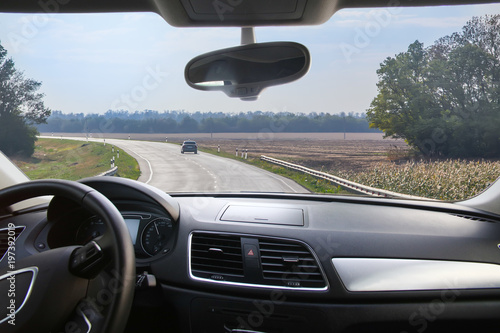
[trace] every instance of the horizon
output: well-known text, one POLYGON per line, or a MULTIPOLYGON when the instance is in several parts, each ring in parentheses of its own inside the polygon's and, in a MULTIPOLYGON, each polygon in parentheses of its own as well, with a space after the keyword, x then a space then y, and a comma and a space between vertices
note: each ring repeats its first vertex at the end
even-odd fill
POLYGON ((378 80, 376 72, 383 60, 406 50, 409 44, 417 39, 427 47, 439 38, 461 30, 464 24, 473 17, 500 12, 500 4, 489 5, 455 6, 432 8, 408 8, 390 7, 382 9, 351 9, 338 11, 328 22, 320 26, 294 27, 259 27, 255 29, 257 42, 288 40, 304 44, 310 50, 312 61, 311 69, 303 78, 291 83, 266 89, 256 102, 245 102, 227 97, 221 92, 196 91, 184 82, 184 66, 191 58, 206 52, 239 44, 240 28, 176 28, 169 26, 158 14, 148 13, 72 14, 0 14, 0 41, 14 61, 18 70, 24 72, 24 77, 43 82, 40 91, 45 94, 45 106, 66 113, 103 114, 109 110, 134 112, 144 110, 183 110, 187 113, 208 112, 234 114, 250 111, 304 113, 365 113, 377 92, 376 84, 378 80))
POLYGON ((60 113, 66 116, 72 115, 76 117, 81 116, 87 117, 92 116, 107 116, 108 113, 133 115, 142 114, 153 113, 161 115, 172 113, 193 115, 198 114, 206 115, 211 113, 215 115, 239 116, 242 114, 247 115, 249 114, 262 113, 262 115, 267 115, 271 114, 276 115, 281 115, 290 114, 294 116, 304 116, 308 117, 328 115, 333 116, 361 118, 365 118, 366 114, 358 112, 342 112, 338 113, 324 112, 312 112, 308 113, 300 112, 278 111, 279 112, 263 110, 252 110, 236 112, 208 111, 197 111, 175 110, 159 110, 145 109, 143 110, 136 110, 132 111, 126 110, 108 110, 103 113, 69 113, 59 110, 52 110, 51 116, 59 115, 60 113))

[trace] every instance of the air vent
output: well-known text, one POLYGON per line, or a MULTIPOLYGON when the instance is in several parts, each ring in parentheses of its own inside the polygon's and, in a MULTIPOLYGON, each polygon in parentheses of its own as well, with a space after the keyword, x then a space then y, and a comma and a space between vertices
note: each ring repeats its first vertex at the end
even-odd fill
POLYGON ((21 226, 17 226, 13 228, 10 228, 0 229, 0 261, 2 261, 9 247, 9 241, 12 241, 12 239, 16 240, 25 228, 25 227, 21 226))
POLYGON ((229 284, 248 287, 299 290, 327 290, 328 286, 324 275, 315 257, 307 245, 298 241, 283 239, 262 237, 249 235, 240 235, 204 232, 196 232, 191 235, 190 246, 190 274, 193 279, 208 282, 229 284))
POLYGON ((215 280, 226 281, 240 281, 244 275, 242 254, 241 247, 241 240, 239 236, 202 233, 197 233, 192 235, 191 246, 191 272, 193 276, 215 280))
POLYGON ((289 287, 316 288, 323 288, 327 286, 320 268, 315 258, 307 247, 300 243, 296 242, 263 238, 259 238, 260 255, 263 277, 267 284, 288 286, 289 287))
POLYGON ((497 223, 499 222, 493 219, 490 219, 476 216, 463 214, 450 213, 450 215, 475 221, 482 222, 497 223))

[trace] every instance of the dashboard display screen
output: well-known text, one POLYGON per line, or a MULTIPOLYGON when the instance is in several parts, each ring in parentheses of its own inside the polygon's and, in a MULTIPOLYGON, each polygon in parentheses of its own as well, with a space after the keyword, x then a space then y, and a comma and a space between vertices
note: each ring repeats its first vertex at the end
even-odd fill
POLYGON ((130 234, 132 240, 133 246, 134 244, 135 246, 137 237, 139 225, 140 223, 140 219, 136 219, 124 218, 124 220, 126 224, 130 234))

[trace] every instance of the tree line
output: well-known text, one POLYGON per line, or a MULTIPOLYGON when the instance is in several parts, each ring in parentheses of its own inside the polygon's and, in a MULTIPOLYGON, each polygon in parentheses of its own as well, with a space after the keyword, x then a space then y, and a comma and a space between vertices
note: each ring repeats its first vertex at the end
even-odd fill
POLYGON ((377 72, 379 77, 378 92, 366 114, 371 127, 382 129, 387 137, 402 138, 410 145, 425 155, 457 157, 500 157, 500 15, 487 15, 482 17, 475 17, 468 21, 461 31, 439 39, 433 45, 426 47, 417 40, 409 46, 407 51, 385 59, 377 72))
POLYGON ((45 124, 39 124, 37 127, 40 132, 100 133, 211 133, 234 132, 259 132, 265 130, 284 132, 376 132, 380 130, 370 128, 364 114, 346 113, 339 114, 321 113, 297 114, 286 112, 275 113, 266 111, 252 111, 230 114, 219 112, 200 112, 190 113, 183 111, 168 111, 160 112, 153 110, 145 110, 140 112, 116 111, 110 110, 104 114, 66 114, 59 111, 54 111, 45 124))

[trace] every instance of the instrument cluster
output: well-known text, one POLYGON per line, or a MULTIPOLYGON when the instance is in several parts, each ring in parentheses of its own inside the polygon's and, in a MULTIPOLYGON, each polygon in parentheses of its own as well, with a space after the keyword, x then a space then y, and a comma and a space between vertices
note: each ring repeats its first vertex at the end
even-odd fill
MULTIPOLYGON (((172 219, 164 215, 160 215, 148 213, 136 212, 122 212, 122 215, 129 231, 132 242, 135 250, 136 258, 146 258, 154 256, 161 253, 167 253, 170 249, 174 231, 172 219)), ((94 239, 102 235, 106 232, 106 227, 100 217, 96 216, 92 216, 83 221, 77 230, 76 235, 76 242, 79 244, 85 244, 94 239)))

